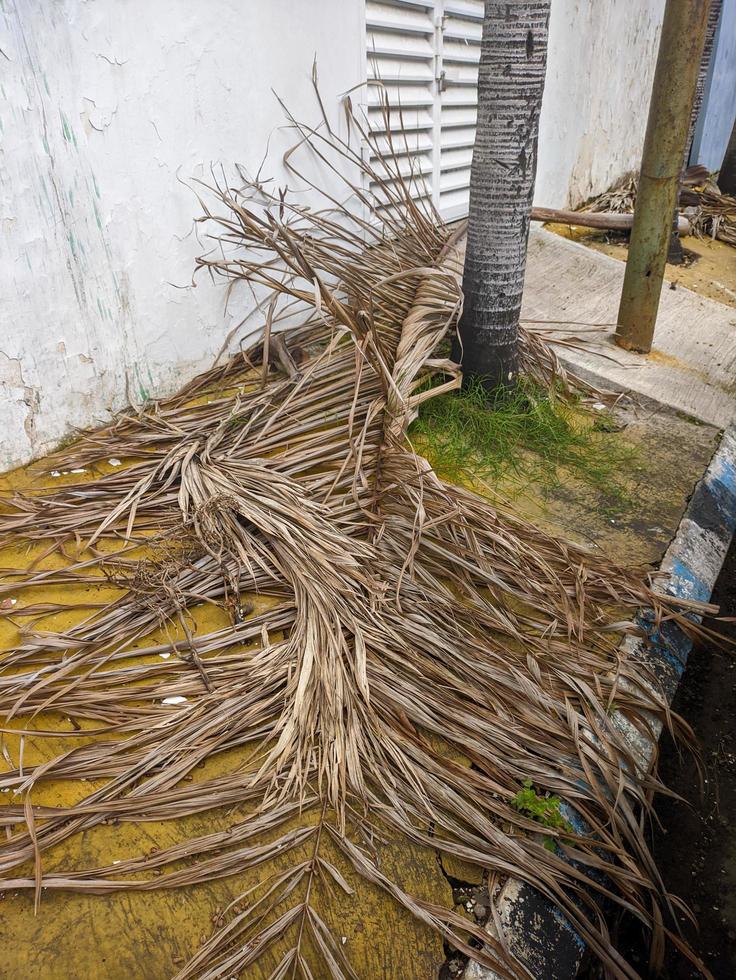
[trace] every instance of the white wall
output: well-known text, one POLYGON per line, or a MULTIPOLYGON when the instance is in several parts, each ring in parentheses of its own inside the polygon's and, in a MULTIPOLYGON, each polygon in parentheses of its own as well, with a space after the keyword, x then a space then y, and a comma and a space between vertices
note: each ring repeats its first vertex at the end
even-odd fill
MULTIPOLYGON (((258 166, 270 135, 273 160, 293 137, 278 128, 284 119, 271 90, 276 89, 298 116, 315 118, 309 75, 315 53, 327 105, 337 111, 337 96, 365 76, 364 0, 4 0, 0 7, 0 216, 0 470, 47 452, 75 426, 94 425, 125 405, 168 393, 211 362, 229 329, 243 317, 247 298, 243 292, 224 313, 224 289, 201 276, 195 289, 190 286, 195 256, 207 248, 198 242, 192 220, 200 211, 194 195, 181 181, 207 176, 210 164, 258 166)), ((553 206, 576 205, 639 165, 664 0, 552 0, 548 74, 541 123, 537 203, 553 206)))
POLYGON ((552 0, 545 92, 540 123, 539 161, 535 202, 552 207, 574 206, 605 190, 623 174, 639 168, 665 0, 552 0))
POLYGON ((275 156, 295 139, 282 129, 283 115, 270 89, 275 89, 299 117, 317 119, 309 80, 315 53, 327 104, 337 109, 337 95, 358 81, 363 73, 362 7, 353 0, 3 0, 0 16, 0 197, 0 470, 46 452, 75 426, 91 425, 128 403, 169 392, 211 362, 230 327, 243 316, 245 296, 236 297, 228 316, 223 312, 224 290, 202 275, 191 289, 194 260, 206 247, 198 242, 191 219, 200 211, 193 193, 178 180, 207 176, 211 162, 258 169, 269 135, 275 156))

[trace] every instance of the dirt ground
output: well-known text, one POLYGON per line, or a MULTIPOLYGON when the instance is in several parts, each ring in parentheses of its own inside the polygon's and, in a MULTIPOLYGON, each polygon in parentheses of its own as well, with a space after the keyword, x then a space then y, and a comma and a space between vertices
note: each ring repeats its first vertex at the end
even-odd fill
MULTIPOLYGON (((662 738, 660 768, 664 782, 685 800, 659 798, 656 809, 661 825, 653 831, 653 851, 667 888, 688 903, 699 920, 700 932, 683 922, 683 932, 716 980, 733 980, 736 976, 736 654, 707 643, 693 650, 673 705, 691 726, 700 744, 704 769, 704 783, 701 795, 697 766, 690 756, 681 756, 669 736, 662 738)), ((724 616, 736 617, 736 544, 731 549, 713 595, 724 616)), ((647 950, 636 926, 622 924, 622 950, 643 975, 647 975, 647 950)), ((675 951, 670 950, 663 976, 671 980, 691 980, 702 975, 675 951)), ((736 622, 718 626, 736 642, 736 622)))
MULTIPOLYGON (((687 260, 682 266, 666 265, 665 277, 676 289, 679 284, 707 297, 736 308, 736 248, 721 241, 687 236, 682 241, 687 260)), ((628 236, 617 233, 594 231, 590 229, 558 224, 547 224, 546 228, 564 237, 583 243, 596 250, 625 261, 628 250, 628 236)))

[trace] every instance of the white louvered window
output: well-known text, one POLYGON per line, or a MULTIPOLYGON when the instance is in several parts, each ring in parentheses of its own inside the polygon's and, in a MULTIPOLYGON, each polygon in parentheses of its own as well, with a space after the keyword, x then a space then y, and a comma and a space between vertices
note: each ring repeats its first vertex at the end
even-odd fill
MULTIPOLYGON (((447 221, 464 216, 468 209, 470 169, 475 131, 477 74, 484 4, 482 0, 366 0, 366 44, 369 79, 381 78, 393 109, 388 125, 393 137, 394 149, 402 155, 402 172, 417 175, 415 186, 417 196, 429 195, 447 221)), ((381 105, 379 89, 369 85, 367 100, 370 126, 383 139, 390 138, 381 105)))

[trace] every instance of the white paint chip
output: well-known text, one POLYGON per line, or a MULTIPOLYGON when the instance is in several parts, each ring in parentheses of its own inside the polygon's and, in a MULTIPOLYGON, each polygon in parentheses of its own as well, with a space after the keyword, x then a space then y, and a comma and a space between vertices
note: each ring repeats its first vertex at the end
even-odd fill
POLYGON ((171 656, 171 652, 163 652, 158 655, 163 659, 167 659, 171 656))
POLYGON ((116 467, 121 465, 121 461, 114 457, 113 458, 109 458, 108 461, 109 465, 116 467))
POLYGON ((50 476, 55 478, 61 476, 61 472, 57 470, 53 470, 52 472, 51 470, 50 476))
POLYGON ((164 698, 162 702, 164 704, 174 705, 183 703, 187 702, 187 698, 183 696, 169 696, 171 697, 164 698))

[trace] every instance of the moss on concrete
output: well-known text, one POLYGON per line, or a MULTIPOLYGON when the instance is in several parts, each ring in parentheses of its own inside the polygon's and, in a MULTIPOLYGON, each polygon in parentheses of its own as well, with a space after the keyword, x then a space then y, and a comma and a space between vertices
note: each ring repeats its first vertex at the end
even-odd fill
MULTIPOLYGON (((490 412, 478 395, 444 396, 426 402, 409 435, 416 449, 426 456, 441 476, 461 483, 491 498, 511 500, 515 509, 546 530, 604 551, 610 557, 626 565, 658 564, 675 531, 690 493, 710 460, 718 429, 656 405, 623 401, 610 411, 584 411, 581 407, 544 403, 544 394, 531 389, 536 401, 524 405, 518 397, 490 412)), ((528 388, 522 397, 529 398, 528 388)))
POLYGON ((486 483, 492 487, 535 484, 542 493, 571 480, 606 495, 609 509, 615 500, 621 508, 628 503, 627 481, 639 464, 637 449, 618 436, 619 424, 602 404, 587 411, 525 380, 511 393, 505 392, 489 395, 479 382, 459 392, 453 392, 425 402, 418 419, 411 429, 410 436, 416 447, 426 455, 436 472, 445 479, 468 485, 486 483))

